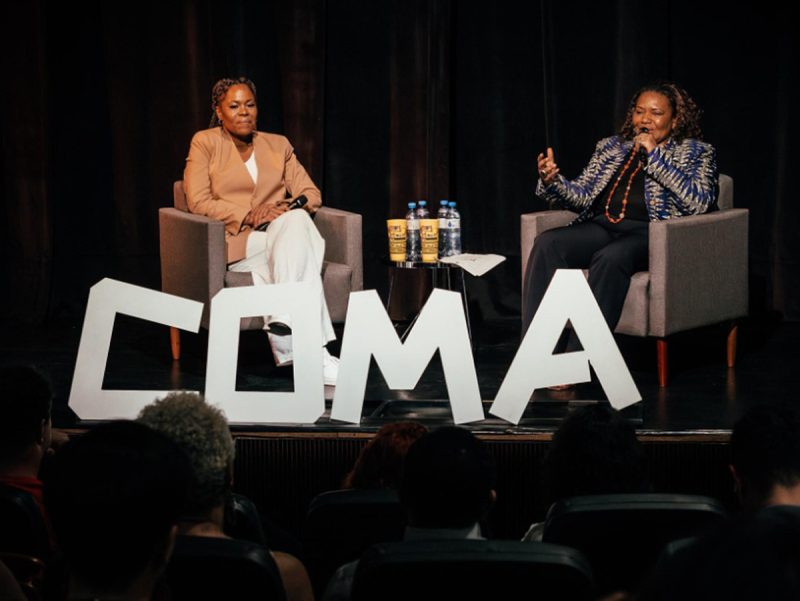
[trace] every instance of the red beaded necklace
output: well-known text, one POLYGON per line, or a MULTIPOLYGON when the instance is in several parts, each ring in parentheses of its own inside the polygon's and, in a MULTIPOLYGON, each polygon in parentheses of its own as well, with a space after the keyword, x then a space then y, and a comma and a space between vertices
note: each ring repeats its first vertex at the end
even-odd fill
POLYGON ((642 163, 638 161, 635 168, 629 177, 623 198, 621 210, 617 218, 611 216, 609 209, 613 196, 620 182, 633 161, 638 156, 632 152, 630 157, 624 166, 620 173, 609 194, 605 208, 605 215, 609 222, 616 224, 622 221, 625 217, 625 210, 628 203, 629 194, 633 179, 642 167, 642 163))

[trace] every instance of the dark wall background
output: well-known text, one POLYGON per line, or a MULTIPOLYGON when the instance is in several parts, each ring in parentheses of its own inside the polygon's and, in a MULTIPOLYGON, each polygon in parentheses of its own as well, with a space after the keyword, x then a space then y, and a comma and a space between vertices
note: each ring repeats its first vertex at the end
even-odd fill
POLYGON ((287 134, 330 205, 363 213, 366 287, 386 288, 384 219, 401 215, 408 200, 449 198, 460 202, 465 249, 508 255, 508 261, 486 277, 469 285, 483 318, 519 316, 519 213, 546 208, 534 197, 536 154, 552 144, 564 174, 573 178, 587 161, 596 141, 617 129, 631 94, 645 82, 665 77, 685 86, 705 110, 704 137, 718 148, 720 169, 735 178, 735 205, 750 208, 751 292, 753 313, 780 312, 788 319, 800 320, 800 208, 789 179, 797 162, 798 44, 788 9, 770 1, 741 7, 672 0, 653 5, 623 1, 592 3, 546 0, 534 3, 439 0, 334 0, 121 2, 33 0, 6 7, 0 53, 3 78, 0 170, 2 197, 2 271, 8 291, 0 308, 4 318, 36 322, 81 320, 89 287, 104 276, 159 288, 157 208, 171 204, 171 181, 180 178, 191 133, 208 125, 210 87, 219 77, 246 74, 258 84, 261 128, 287 134))

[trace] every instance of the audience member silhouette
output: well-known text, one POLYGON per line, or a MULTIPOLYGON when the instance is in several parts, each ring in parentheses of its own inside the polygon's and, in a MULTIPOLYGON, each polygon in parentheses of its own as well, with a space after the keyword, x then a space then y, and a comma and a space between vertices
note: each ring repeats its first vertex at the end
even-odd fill
POLYGON ((45 458, 52 453, 52 446, 68 441, 66 435, 51 427, 51 411, 53 395, 49 379, 35 367, 24 365, 0 366, 0 485, 3 489, 3 512, 0 516, 0 529, 3 535, 4 551, 15 552, 38 558, 47 563, 55 548, 48 516, 43 501, 43 485, 41 479, 46 467, 45 458))
MULTIPOLYGON (((456 427, 443 427, 425 435, 412 444, 405 459, 399 492, 401 502, 407 514, 408 523, 403 540, 450 540, 483 538, 479 523, 487 514, 496 498, 494 464, 484 444, 469 431, 456 427)), ((331 580, 324 596, 326 601, 335 601, 349 599, 358 562, 352 562, 341 567, 331 580)))
MULTIPOLYGON (((633 427, 615 410, 606 404, 594 404, 579 408, 564 420, 555 434, 545 460, 544 475, 547 497, 550 503, 575 496, 603 494, 639 493, 648 491, 645 457, 633 427)), ((530 526, 522 540, 538 541, 542 539, 544 522, 537 522, 530 526)))
POLYGON ((63 552, 69 575, 69 599, 149 599, 166 565, 174 544, 179 513, 186 499, 191 469, 185 454, 168 438, 143 425, 132 422, 112 422, 93 427, 89 432, 66 445, 54 459, 54 464, 45 482, 44 497, 59 547, 63 552))
MULTIPOLYGON (((195 476, 190 494, 181 516, 178 531, 180 535, 222 538, 228 538, 223 529, 226 498, 232 487, 233 467, 235 448, 227 420, 221 410, 205 402, 199 394, 187 392, 172 393, 144 408, 137 420, 167 436, 183 449, 191 462, 195 476)), ((313 599, 313 594, 307 573, 302 563, 293 556, 282 552, 271 552, 280 573, 289 601, 313 599)))
POLYGON ((698 600, 800 599, 800 511, 800 410, 794 403, 762 403, 749 410, 734 426, 730 444, 731 460, 730 468, 744 512, 703 537, 683 541, 663 555, 657 569, 638 597, 647 601, 698 600))
POLYGON ((342 488, 349 489, 398 489, 402 472, 403 462, 410 446, 417 440, 427 433, 427 428, 419 423, 407 421, 388 424, 381 427, 375 435, 361 451, 353 467, 344 479, 342 488))
POLYGON ((51 415, 52 393, 48 380, 35 368, 27 366, 8 366, 0 368, 0 484, 26 491, 32 496, 45 515, 42 498, 42 483, 39 479, 40 466, 50 446, 51 438, 51 415))
POLYGON ((771 601, 788 601, 800 598, 800 507, 784 505, 767 507, 757 511, 743 514, 723 524, 712 533, 680 548, 671 555, 663 556, 659 566, 637 597, 640 601, 750 601, 757 599, 767 599, 771 601))
POLYGON ((742 506, 745 510, 752 511, 769 505, 800 505, 800 406, 788 403, 762 403, 749 410, 734 426, 731 441, 731 463, 730 468, 742 506))

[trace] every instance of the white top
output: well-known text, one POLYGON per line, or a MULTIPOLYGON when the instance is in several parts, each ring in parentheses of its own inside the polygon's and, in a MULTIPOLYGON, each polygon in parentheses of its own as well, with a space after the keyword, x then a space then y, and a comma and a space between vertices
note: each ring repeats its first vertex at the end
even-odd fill
POLYGON ((250 174, 254 184, 257 182, 258 172, 258 168, 255 159, 255 149, 251 154, 249 160, 245 161, 245 165, 247 169, 250 174))

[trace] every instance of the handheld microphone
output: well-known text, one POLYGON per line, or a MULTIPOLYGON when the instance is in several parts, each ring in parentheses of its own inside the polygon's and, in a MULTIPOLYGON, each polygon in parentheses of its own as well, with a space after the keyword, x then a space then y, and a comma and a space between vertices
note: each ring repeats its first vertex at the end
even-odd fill
MULTIPOLYGON (((647 157, 648 153, 645 147, 640 145, 637 154, 638 160, 643 163, 647 163, 647 157)), ((639 134, 645 133, 649 133, 649 128, 643 127, 639 129, 639 134)))
POLYGON ((295 199, 288 205, 288 209, 291 210, 298 209, 303 207, 307 204, 308 200, 305 195, 301 195, 295 199))
MULTIPOLYGON (((308 200, 305 195, 301 195, 295 199, 287 205, 287 210, 299 209, 303 207, 307 204, 308 200)), ((264 222, 254 229, 258 231, 265 231, 268 227, 271 222, 264 222)))

